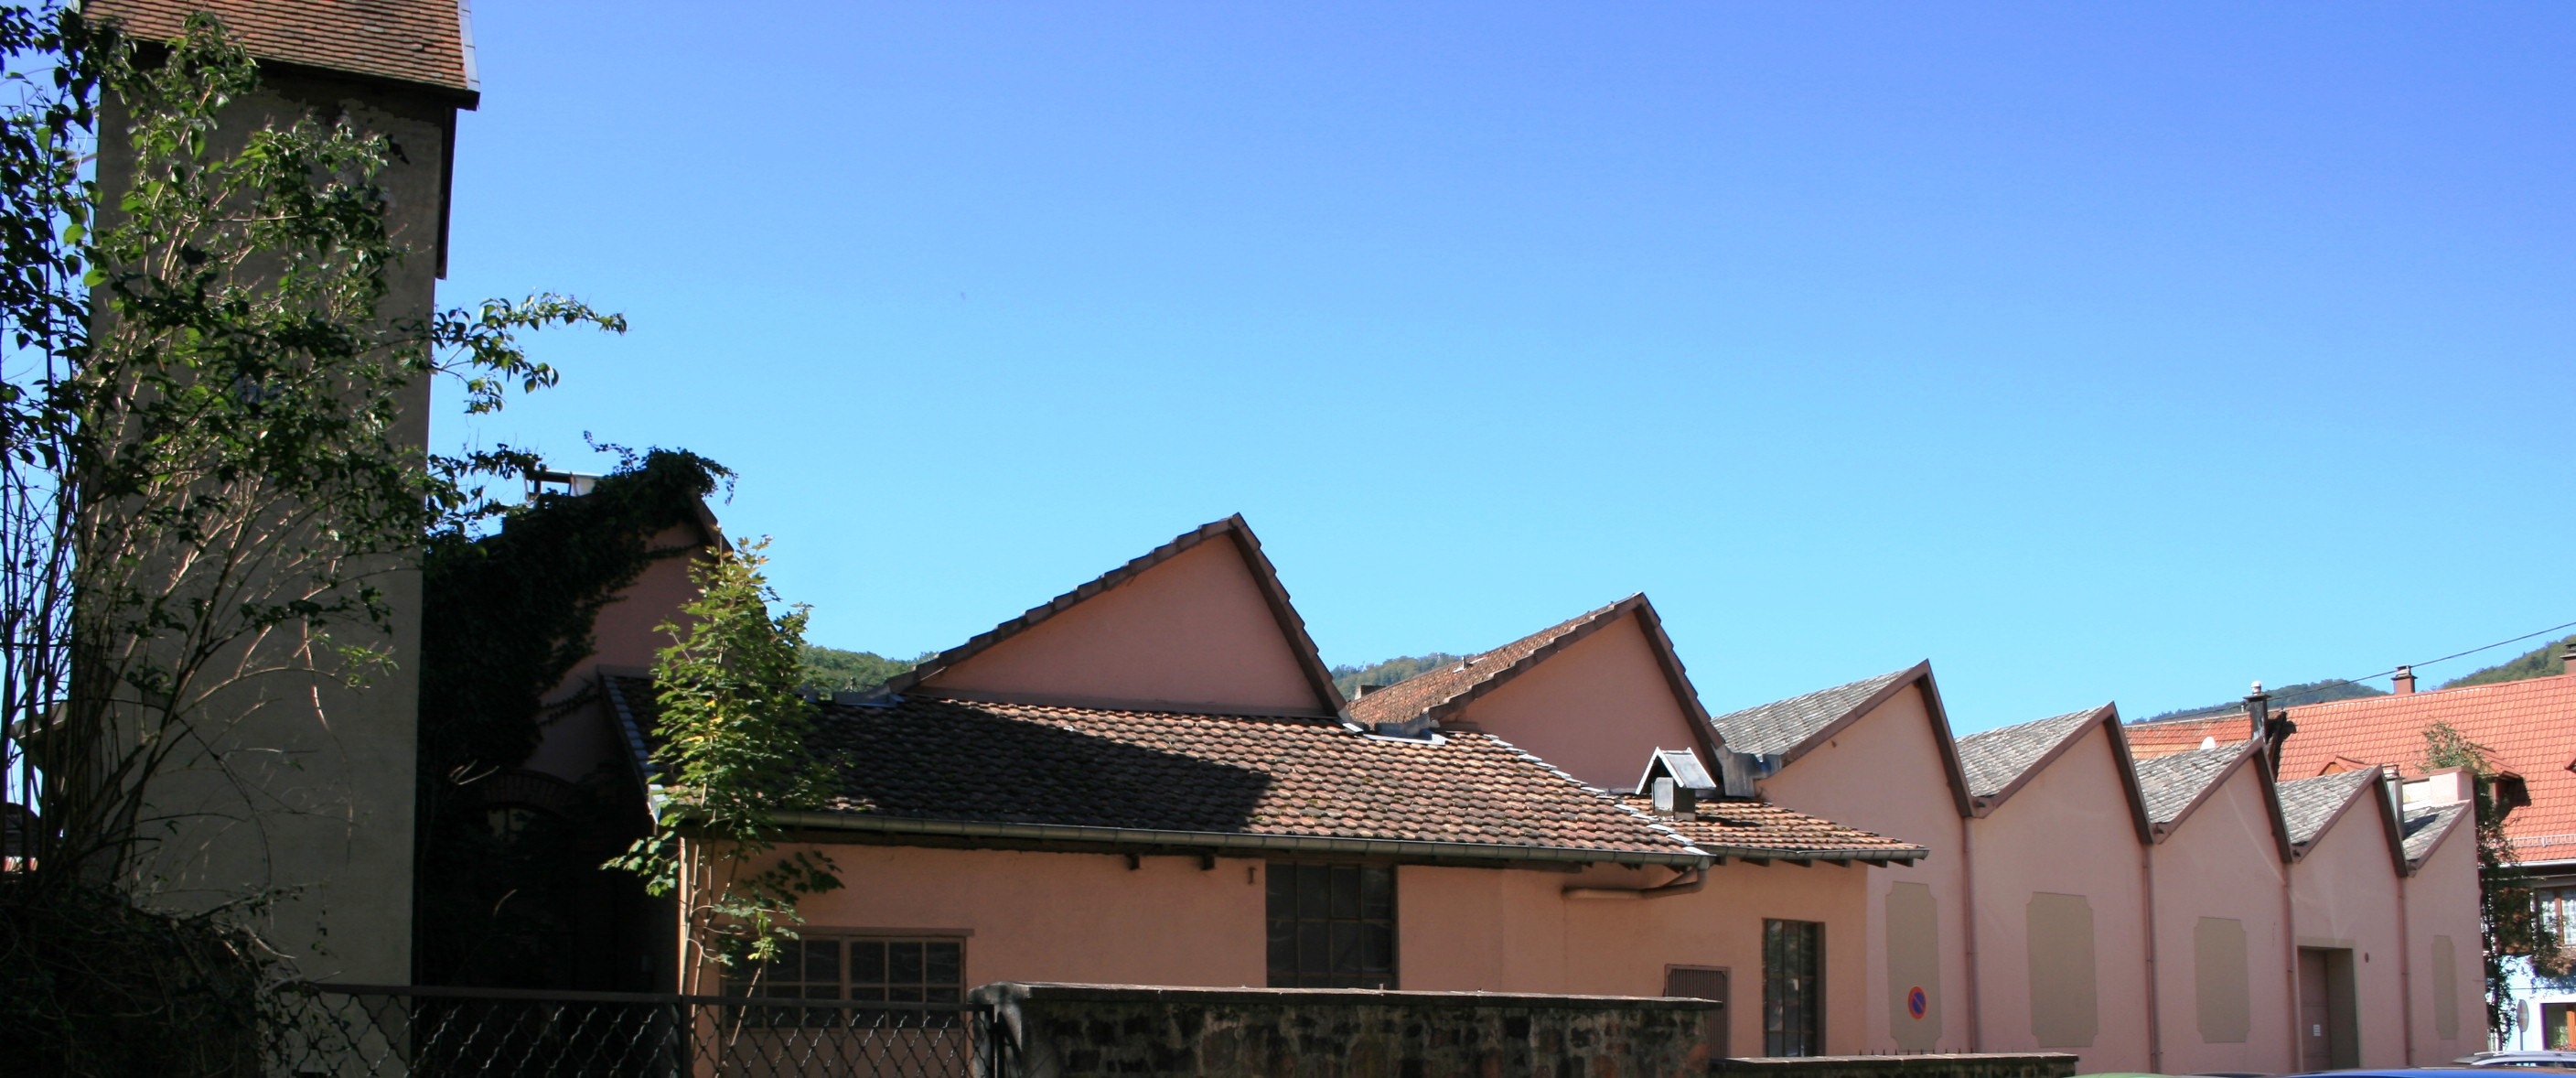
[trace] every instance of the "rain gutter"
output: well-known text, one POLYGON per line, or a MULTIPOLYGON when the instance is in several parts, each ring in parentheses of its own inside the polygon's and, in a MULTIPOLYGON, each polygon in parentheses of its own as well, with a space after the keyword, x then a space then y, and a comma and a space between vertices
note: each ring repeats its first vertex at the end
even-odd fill
POLYGON ((922 820, 855 813, 792 811, 772 814, 774 822, 788 827, 897 836, 922 836, 1017 841, 1064 842, 1280 853, 1312 853, 1422 860, 1473 860, 1569 864, 1601 863, 1673 866, 1695 870, 1707 868, 1715 858, 1697 849, 1667 852, 1411 840, 1366 839, 975 821, 922 820))

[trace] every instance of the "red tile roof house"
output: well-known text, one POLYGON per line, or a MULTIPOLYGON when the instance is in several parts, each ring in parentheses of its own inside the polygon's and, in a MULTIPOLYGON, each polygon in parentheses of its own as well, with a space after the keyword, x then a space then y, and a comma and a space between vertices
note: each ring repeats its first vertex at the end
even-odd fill
MULTIPOLYGON (((2417 780, 2411 791, 2449 790, 2449 798, 2465 796, 2461 776, 2454 772, 2427 772, 2425 731, 2437 723, 2447 724, 2477 746, 2500 775, 2498 794, 2513 806, 2504 828, 2523 866, 2536 872, 2545 914, 2564 924, 2566 911, 2576 903, 2576 677, 2569 674, 2416 693, 2412 670, 2400 669, 2394 694, 2290 707, 2282 711, 2295 728, 2280 745, 2280 775, 2294 779, 2385 768, 2417 780)), ((2564 1046, 2576 1041, 2576 992, 2523 977, 2517 995, 2522 1014, 2512 1040, 2515 1047, 2564 1046)), ((2228 724, 2242 740, 2247 721, 2241 713, 2210 721, 2228 724)))
MULTIPOLYGON (((832 857, 849 885, 803 904, 805 947, 829 950, 827 993, 880 991, 951 998, 971 985, 1008 980, 1207 986, 1384 986, 1408 989, 1729 998, 1723 1050, 1745 1055, 1859 1052, 1867 865, 1913 863, 1922 847, 1769 804, 1723 797, 1730 766, 1740 793, 1750 782, 1701 708, 1649 602, 1638 595, 1356 701, 1341 698, 1252 530, 1232 517, 1195 530, 923 664, 866 699, 847 693, 823 707, 821 740, 849 761, 831 807, 791 818, 800 839, 832 857)), ((602 670, 612 721, 640 738, 651 725, 650 683, 602 670)), ((774 990, 805 987, 785 965, 766 972, 774 990)))
POLYGON ((2463 804, 2418 792, 2405 808, 2379 782, 2275 783, 2260 743, 2241 740, 2138 760, 2111 705, 1954 738, 1929 663, 1714 718, 1728 746, 1756 755, 1757 787, 1766 801, 1923 844, 1930 857, 1870 868, 1864 1049, 1875 1052, 2063 1050, 2080 1054, 2080 1071, 2294 1071, 2336 1066, 2396 1066, 2448 1060, 2482 1047, 2474 845, 2463 804))

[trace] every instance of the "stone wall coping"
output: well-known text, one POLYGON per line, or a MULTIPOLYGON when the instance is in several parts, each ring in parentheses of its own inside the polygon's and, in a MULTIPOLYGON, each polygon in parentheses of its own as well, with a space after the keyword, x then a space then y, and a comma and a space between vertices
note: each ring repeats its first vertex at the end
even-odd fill
POLYGON ((1360 1005, 1533 1010, 1574 1009, 1716 1010, 1723 1005, 1717 1001, 1691 998, 1532 994, 1471 991, 1425 991, 1307 988, 1219 988, 1044 982, 997 982, 974 988, 969 995, 975 1003, 1002 1006, 1059 1001, 1153 1003, 1179 1004, 1360 1005))
POLYGON ((2072 1053, 2050 1052, 2018 1052, 2014 1053, 1946 1053, 1781 1057, 1728 1057, 1715 1062, 1716 1069, 1771 1070, 1796 1070, 1849 1068, 1893 1072, 1913 1070, 1952 1070, 1963 1064, 2015 1064, 2062 1068, 2063 1073, 2071 1074, 2080 1057, 2072 1053))

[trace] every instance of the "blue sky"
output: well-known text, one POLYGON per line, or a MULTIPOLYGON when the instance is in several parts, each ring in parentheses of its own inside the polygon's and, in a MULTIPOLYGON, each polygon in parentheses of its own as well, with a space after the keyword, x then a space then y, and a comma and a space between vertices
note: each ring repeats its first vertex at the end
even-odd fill
MULTIPOLYGON (((693 448, 741 471, 728 530, 775 536, 775 583, 814 610, 815 642, 900 655, 951 645, 1208 519, 1247 514, 1331 662, 1488 647, 1639 589, 1652 595, 1712 708, 1743 706, 1932 659, 1958 728, 1979 729, 2115 699, 2131 717, 2294 681, 2369 673, 2576 619, 2576 322, 2576 8, 2560 5, 1157 5, 595 4, 486 0, 473 13, 484 106, 461 119, 448 302, 556 288, 628 314, 630 335, 541 338, 565 385, 476 424, 441 416, 438 441, 538 445, 571 467, 598 466, 580 438, 693 448)), ((2453 677, 2512 648, 2425 671, 2453 677)))

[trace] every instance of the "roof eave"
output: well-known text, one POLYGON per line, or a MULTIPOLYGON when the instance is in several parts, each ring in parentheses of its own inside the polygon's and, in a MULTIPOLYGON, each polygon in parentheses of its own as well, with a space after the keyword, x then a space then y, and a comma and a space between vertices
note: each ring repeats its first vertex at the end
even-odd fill
POLYGON ((816 831, 862 833, 889 836, 933 836, 1033 842, 1086 843, 1100 846, 1273 853, 1318 853, 1418 861, 1575 864, 1602 863, 1705 868, 1713 855, 1695 846, 1669 851, 1467 843, 1406 839, 1380 839, 1190 831, 982 821, 923 820, 854 812, 790 811, 773 814, 779 825, 816 831))

